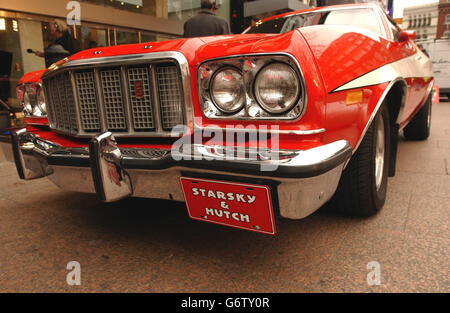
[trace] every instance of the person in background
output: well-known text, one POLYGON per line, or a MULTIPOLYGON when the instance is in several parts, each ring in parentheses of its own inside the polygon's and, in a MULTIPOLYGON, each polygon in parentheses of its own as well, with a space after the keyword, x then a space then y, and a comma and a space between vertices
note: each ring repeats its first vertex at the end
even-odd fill
MULTIPOLYGON (((58 45, 63 46, 64 50, 68 51, 70 55, 74 54, 80 51, 80 44, 70 33, 67 26, 64 22, 57 20, 49 23, 49 30, 51 37, 53 41, 47 48, 58 45)), ((45 53, 40 51, 34 51, 34 54, 40 57, 45 57, 45 53)))
POLYGON ((229 26, 227 22, 221 18, 215 15, 216 7, 216 0, 201 0, 201 10, 194 16, 185 22, 184 27, 184 37, 198 37, 202 36, 225 35, 230 34, 230 30, 229 26))

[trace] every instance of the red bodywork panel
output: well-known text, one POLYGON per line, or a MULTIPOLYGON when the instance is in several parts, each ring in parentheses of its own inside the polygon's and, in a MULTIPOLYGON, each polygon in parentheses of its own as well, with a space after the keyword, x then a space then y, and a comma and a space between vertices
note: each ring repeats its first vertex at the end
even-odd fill
POLYGON ((310 47, 321 70, 327 93, 331 92, 336 88, 362 75, 380 67, 386 64, 394 62, 411 55, 415 53, 415 49, 408 50, 389 49, 390 41, 378 36, 377 40, 352 31, 352 28, 345 26, 333 26, 332 28, 322 25, 318 25, 305 28, 301 30, 307 41, 311 42, 310 47), (327 35, 326 37, 322 36, 325 26, 327 35))
POLYGON ((22 78, 18 81, 18 85, 26 83, 37 83, 41 81, 41 77, 44 73, 47 70, 45 69, 42 70, 34 71, 28 73, 21 77, 22 78))
POLYGON ((24 117, 24 123, 27 124, 38 125, 43 126, 47 126, 48 124, 48 119, 45 117, 24 117))

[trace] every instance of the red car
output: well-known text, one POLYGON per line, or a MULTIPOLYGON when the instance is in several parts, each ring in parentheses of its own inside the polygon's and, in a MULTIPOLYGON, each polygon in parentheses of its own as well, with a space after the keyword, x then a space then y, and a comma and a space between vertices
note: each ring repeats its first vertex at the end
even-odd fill
POLYGON ((24 75, 17 88, 18 97, 24 107, 26 128, 12 130, 1 137, 3 150, 16 165, 19 176, 23 179, 46 177, 65 190, 95 193, 104 201, 114 201, 130 196, 167 199, 185 201, 189 216, 194 219, 270 234, 276 234, 276 216, 298 220, 307 217, 332 198, 334 209, 345 214, 364 216, 375 214, 385 203, 388 177, 395 174, 398 131, 403 128, 406 139, 424 140, 429 136, 433 80, 430 59, 414 45, 415 31, 402 31, 377 5, 362 4, 324 7, 284 14, 260 21, 240 35, 207 37, 99 48, 83 51, 59 62, 45 70, 24 75))

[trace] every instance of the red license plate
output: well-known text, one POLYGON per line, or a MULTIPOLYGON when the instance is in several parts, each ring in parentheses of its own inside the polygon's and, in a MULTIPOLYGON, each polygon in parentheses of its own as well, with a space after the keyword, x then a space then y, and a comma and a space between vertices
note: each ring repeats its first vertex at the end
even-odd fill
POLYGON ((180 177, 180 181, 190 218, 194 219, 228 226, 272 235, 276 234, 275 222, 270 191, 267 186, 241 183, 192 178, 180 177))

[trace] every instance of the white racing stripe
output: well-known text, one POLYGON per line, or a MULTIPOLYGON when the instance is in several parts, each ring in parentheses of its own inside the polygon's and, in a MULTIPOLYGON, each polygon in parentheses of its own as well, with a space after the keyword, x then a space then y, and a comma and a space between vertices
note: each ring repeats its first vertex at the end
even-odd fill
POLYGON ((419 49, 416 54, 385 65, 369 72, 333 90, 332 92, 336 92, 340 91, 368 86, 376 85, 388 82, 400 77, 403 78, 418 78, 431 77, 433 76, 430 59, 424 55, 419 49))

